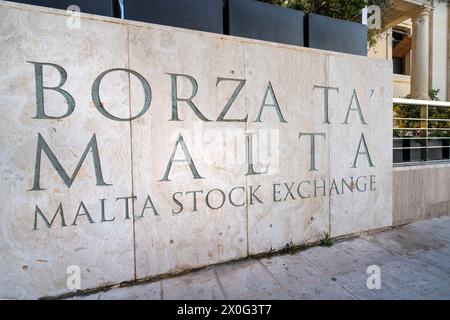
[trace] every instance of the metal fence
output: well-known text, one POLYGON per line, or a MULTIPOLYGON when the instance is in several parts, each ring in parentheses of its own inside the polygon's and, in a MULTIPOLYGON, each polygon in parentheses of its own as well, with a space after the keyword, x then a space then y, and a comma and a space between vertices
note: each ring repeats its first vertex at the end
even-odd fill
POLYGON ((394 165, 397 166, 450 162, 450 102, 406 99, 393 99, 393 145, 394 165))

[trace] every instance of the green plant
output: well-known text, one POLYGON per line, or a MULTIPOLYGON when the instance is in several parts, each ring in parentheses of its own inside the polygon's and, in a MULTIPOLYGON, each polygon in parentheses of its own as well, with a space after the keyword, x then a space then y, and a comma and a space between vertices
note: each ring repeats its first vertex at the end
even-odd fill
POLYGON ((290 243, 287 243, 284 250, 285 251, 291 254, 294 254, 306 246, 302 243, 303 244, 294 244, 291 240, 290 243))
POLYGON ((324 233, 324 238, 320 241, 320 245, 324 247, 328 247, 332 246, 334 242, 329 233, 325 232, 324 233))
MULTIPOLYGON (((394 128, 402 129, 403 128, 408 128, 412 129, 416 128, 420 128, 421 124, 420 121, 414 120, 403 120, 406 119, 412 119, 421 118, 421 110, 420 106, 413 106, 398 104, 394 104, 393 109, 393 118, 394 118, 393 122, 394 128), (403 119, 397 119, 401 117, 403 119)), ((394 137, 411 137, 418 134, 420 135, 423 132, 414 130, 394 130, 394 137)), ((403 98, 410 99, 410 94, 403 98)))
POLYGON ((429 96, 431 100, 435 101, 439 101, 438 95, 440 91, 440 89, 430 89, 429 92, 429 96))
MULTIPOLYGON (((421 106, 407 106, 400 104, 394 104, 393 109, 393 118, 400 118, 413 119, 421 118, 421 106)), ((450 119, 450 110, 445 107, 428 107, 428 119, 450 119)), ((417 120, 394 120, 394 126, 399 129, 406 128, 410 128, 412 129, 421 127, 421 121, 417 120)), ((394 130, 394 137, 412 137, 426 133, 424 131, 408 130, 394 130)), ((441 130, 429 130, 429 137, 450 137, 450 131, 441 130)), ((450 124, 450 121, 430 121, 429 124, 430 128, 448 128, 450 124)), ((438 95, 440 91, 439 89, 431 89, 429 92, 429 98, 434 101, 439 101, 438 95)), ((411 95, 407 95, 405 98, 409 99, 411 95)))
MULTIPOLYGON (((428 118, 431 119, 443 120, 450 119, 450 108, 444 107, 431 107, 431 105, 428 109, 428 118)), ((450 128, 450 121, 430 121, 430 128, 450 128)), ((450 131, 442 130, 431 130, 429 134, 432 137, 450 137, 450 131)), ((430 89, 429 94, 430 100, 439 101, 438 95, 441 89, 430 89)))

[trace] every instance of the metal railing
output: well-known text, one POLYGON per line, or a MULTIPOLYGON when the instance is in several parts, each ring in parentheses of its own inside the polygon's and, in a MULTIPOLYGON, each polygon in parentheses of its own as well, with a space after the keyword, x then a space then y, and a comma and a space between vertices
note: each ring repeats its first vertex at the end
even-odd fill
POLYGON ((436 163, 450 163, 450 102, 422 100, 404 99, 393 98, 393 142, 394 164, 396 166, 436 163))

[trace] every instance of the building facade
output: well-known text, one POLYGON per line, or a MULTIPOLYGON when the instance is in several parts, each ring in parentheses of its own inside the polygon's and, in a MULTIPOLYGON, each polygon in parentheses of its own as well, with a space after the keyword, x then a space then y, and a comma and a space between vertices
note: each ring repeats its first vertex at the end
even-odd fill
POLYGON ((383 17, 389 29, 369 52, 369 57, 392 60, 394 71, 393 79, 394 87, 394 97, 401 98, 409 95, 413 98, 420 99, 427 99, 430 90, 439 90, 437 97, 443 101, 448 101, 450 97, 450 64, 449 51, 450 13, 449 0, 394 0, 394 6, 383 17))

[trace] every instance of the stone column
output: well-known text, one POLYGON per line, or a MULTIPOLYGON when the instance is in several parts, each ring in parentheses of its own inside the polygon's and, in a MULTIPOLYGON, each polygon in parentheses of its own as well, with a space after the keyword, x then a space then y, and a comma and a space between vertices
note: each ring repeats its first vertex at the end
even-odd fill
POLYGON ((425 100, 429 98, 428 91, 429 93, 429 56, 430 58, 429 50, 430 42, 429 44, 430 22, 431 9, 424 7, 412 17, 413 26, 412 37, 412 50, 411 73, 411 98, 416 99, 423 99, 425 100))

